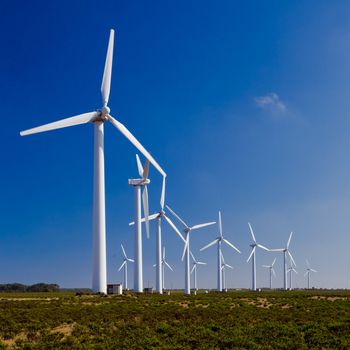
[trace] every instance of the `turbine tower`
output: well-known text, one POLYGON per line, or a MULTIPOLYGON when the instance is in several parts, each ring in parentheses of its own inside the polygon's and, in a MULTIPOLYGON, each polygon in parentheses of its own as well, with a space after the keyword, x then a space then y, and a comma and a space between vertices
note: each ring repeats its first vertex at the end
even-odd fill
POLYGON ((197 265, 206 265, 206 263, 204 262, 197 261, 191 251, 190 254, 192 258, 193 262, 193 266, 190 273, 192 274, 193 272, 194 276, 194 290, 198 290, 197 285, 197 265))
POLYGON ((185 233, 186 237, 185 244, 182 257, 182 261, 183 261, 186 254, 185 269, 185 286, 184 290, 185 294, 190 294, 190 240, 189 242, 190 233, 194 230, 215 224, 217 222, 211 222, 195 225, 191 227, 186 224, 183 219, 181 219, 179 215, 174 212, 169 206, 166 206, 169 211, 181 222, 184 227, 183 232, 185 233))
POLYGON ((206 249, 215 244, 217 244, 217 290, 221 292, 222 290, 222 272, 221 265, 222 267, 221 260, 221 255, 222 257, 221 248, 222 242, 226 243, 229 246, 235 250, 239 253, 241 253, 242 252, 231 243, 223 237, 222 226, 221 213, 219 210, 219 234, 217 238, 213 241, 207 245, 200 249, 200 251, 202 251, 206 249))
POLYGON ((258 247, 267 251, 269 251, 270 250, 266 247, 262 245, 257 243, 252 227, 250 223, 248 223, 249 228, 251 235, 253 239, 253 243, 249 245, 252 249, 250 254, 247 260, 248 263, 251 258, 252 258, 252 290, 255 291, 256 291, 256 248, 258 247))
POLYGON ((283 252, 283 262, 284 280, 284 284, 283 286, 284 290, 287 290, 287 254, 288 254, 291 260, 295 267, 296 267, 296 264, 294 260, 292 255, 289 250, 289 247, 293 233, 294 232, 291 232, 285 248, 274 249, 270 249, 270 251, 283 252))
POLYGON ((222 263, 221 267, 222 275, 223 286, 223 290, 226 290, 226 277, 225 268, 227 267, 231 269, 233 269, 234 268, 230 265, 226 263, 225 262, 224 257, 222 251, 221 254, 221 259, 222 263))
POLYGON ((269 279, 270 289, 272 289, 272 273, 276 279, 276 274, 274 269, 273 267, 276 261, 276 258, 275 258, 272 263, 271 265, 261 265, 264 266, 262 267, 269 268, 269 279))
POLYGON ((134 264, 134 260, 130 258, 127 257, 125 250, 122 244, 121 243, 121 247, 124 258, 123 262, 119 268, 118 271, 120 271, 124 266, 124 289, 127 290, 128 290, 128 278, 127 273, 128 269, 128 262, 133 262, 134 264))
POLYGON ((142 250, 142 238, 141 215, 141 188, 143 188, 142 196, 142 200, 145 218, 147 239, 149 236, 149 222, 148 218, 149 214, 148 203, 148 194, 147 185, 151 182, 148 178, 149 168, 149 162, 147 159, 143 169, 140 159, 136 153, 136 158, 138 170, 141 179, 129 179, 129 185, 133 186, 135 190, 135 223, 136 221, 135 230, 135 255, 134 278, 134 291, 139 293, 143 292, 143 273, 142 250))
POLYGON ((124 125, 110 115, 110 109, 108 106, 110 92, 114 38, 114 32, 113 28, 110 32, 109 41, 102 82, 101 88, 102 98, 102 108, 95 111, 82 114, 51 123, 21 132, 20 135, 23 136, 88 123, 94 124, 94 180, 93 191, 94 195, 93 212, 93 261, 92 288, 94 292, 98 292, 106 294, 107 290, 106 261, 106 238, 105 215, 105 186, 104 163, 104 124, 107 120, 124 135, 151 163, 163 176, 167 176, 152 156, 130 132, 124 125))
POLYGON ((307 276, 307 288, 310 289, 310 274, 311 272, 315 272, 316 273, 317 271, 311 268, 310 267, 309 261, 306 259, 307 268, 304 277, 307 276))
MULTIPOLYGON (((160 211, 149 216, 148 219, 150 221, 157 219, 157 229, 156 252, 156 291, 160 294, 162 294, 165 288, 162 282, 164 279, 162 275, 163 274, 162 263, 162 252, 161 254, 162 246, 162 239, 161 222, 163 217, 178 235, 185 244, 186 242, 182 235, 170 218, 166 214, 164 210, 165 196, 165 177, 163 177, 162 190, 160 200, 160 211)), ((145 223, 145 217, 140 221, 145 223)), ((134 225, 134 221, 128 224, 130 225, 134 225)))

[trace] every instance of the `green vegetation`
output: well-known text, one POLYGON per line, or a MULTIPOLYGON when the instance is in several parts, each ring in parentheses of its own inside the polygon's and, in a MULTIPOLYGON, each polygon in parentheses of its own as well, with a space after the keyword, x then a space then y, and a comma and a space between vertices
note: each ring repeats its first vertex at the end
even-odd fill
POLYGON ((315 291, 305 291, 284 292, 233 292, 220 294, 214 293, 185 296, 181 293, 174 293, 170 295, 135 295, 131 294, 120 296, 75 295, 71 293, 0 293, 0 349, 14 348, 21 349, 290 349, 350 349, 350 292, 342 291, 315 291))
POLYGON ((14 283, 10 284, 0 284, 0 292, 58 292, 59 290, 59 285, 55 284, 38 283, 29 286, 18 283, 14 283))

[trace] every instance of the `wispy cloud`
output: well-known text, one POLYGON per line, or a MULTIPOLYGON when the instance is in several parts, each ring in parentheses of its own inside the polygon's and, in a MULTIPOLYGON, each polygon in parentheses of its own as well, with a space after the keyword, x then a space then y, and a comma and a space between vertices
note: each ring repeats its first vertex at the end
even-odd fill
POLYGON ((267 110, 276 114, 284 114, 287 112, 287 108, 285 104, 279 97, 277 93, 268 93, 267 95, 256 97, 254 99, 255 104, 260 108, 266 110, 267 110))

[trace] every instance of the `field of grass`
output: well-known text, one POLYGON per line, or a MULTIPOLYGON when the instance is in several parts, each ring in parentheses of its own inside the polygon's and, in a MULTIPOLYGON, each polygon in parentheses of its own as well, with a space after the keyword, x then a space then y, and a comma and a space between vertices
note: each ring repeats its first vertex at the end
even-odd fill
POLYGON ((170 295, 148 295, 98 296, 88 295, 76 296, 71 293, 0 293, 0 349, 186 349, 350 349, 350 292, 335 291, 252 292, 233 292, 220 294, 214 293, 185 296, 181 293, 174 293, 170 295))

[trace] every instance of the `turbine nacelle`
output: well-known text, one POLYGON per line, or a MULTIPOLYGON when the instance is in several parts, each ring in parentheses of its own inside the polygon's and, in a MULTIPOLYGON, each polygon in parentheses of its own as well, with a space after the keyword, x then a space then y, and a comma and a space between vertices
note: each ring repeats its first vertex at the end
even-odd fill
POLYGON ((149 179, 145 179, 141 178, 142 179, 130 179, 128 180, 128 184, 132 186, 144 186, 149 184, 150 182, 150 180, 149 179))

